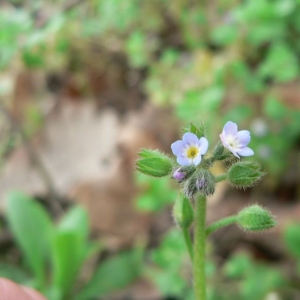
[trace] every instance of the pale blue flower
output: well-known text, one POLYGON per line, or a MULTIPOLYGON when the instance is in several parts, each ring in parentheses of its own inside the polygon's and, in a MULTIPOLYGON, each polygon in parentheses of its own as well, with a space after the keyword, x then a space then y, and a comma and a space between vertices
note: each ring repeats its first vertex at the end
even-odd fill
POLYGON ((205 137, 201 137, 200 140, 195 134, 188 132, 183 135, 183 136, 182 140, 179 140, 173 143, 172 143, 171 147, 173 154, 177 156, 177 163, 183 166, 186 166, 194 164, 196 166, 201 163, 202 155, 203 155, 207 152, 208 146, 208 141, 205 137))
POLYGON ((254 152, 251 148, 247 147, 251 139, 250 132, 246 130, 238 131, 238 127, 237 124, 230 121, 228 121, 225 125, 221 134, 220 135, 221 140, 223 144, 223 146, 233 153, 236 157, 240 158, 240 156, 250 156, 254 154, 254 152))

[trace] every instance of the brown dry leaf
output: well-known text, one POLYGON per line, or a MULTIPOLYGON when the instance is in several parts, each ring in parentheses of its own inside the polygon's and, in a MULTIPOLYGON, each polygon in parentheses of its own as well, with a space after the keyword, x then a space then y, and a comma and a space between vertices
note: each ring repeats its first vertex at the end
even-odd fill
MULTIPOLYGON (((63 101, 48 117, 41 132, 33 139, 32 144, 51 180, 56 192, 60 197, 74 199, 86 207, 91 217, 91 226, 95 236, 101 236, 108 246, 114 249, 130 245, 137 239, 146 239, 151 225, 151 219, 149 215, 139 213, 135 210, 133 200, 137 193, 133 179, 134 165, 138 151, 141 147, 158 148, 168 148, 176 130, 173 123, 164 121, 169 120, 168 113, 158 111, 148 106, 140 112, 129 114, 127 119, 121 123, 116 113, 112 110, 97 111, 94 104, 86 101, 75 103, 63 101)), ((25 147, 22 146, 14 152, 6 163, 0 178, 0 199, 4 199, 4 195, 10 190, 15 189, 21 190, 32 195, 48 197, 47 185, 37 168, 31 162, 25 147)))
MULTIPOLYGON (((105 177, 111 169, 106 162, 108 158, 112 157, 116 148, 119 125, 116 114, 111 111, 106 111, 100 114, 95 114, 93 104, 85 103, 79 106, 66 105, 49 116, 42 131, 32 142, 36 155, 40 157, 41 162, 46 169, 53 182, 54 187, 60 195, 66 195, 68 191, 74 184, 86 180, 105 177)), ((32 163, 29 158, 26 148, 22 146, 13 153, 5 165, 0 176, 0 200, 10 189, 19 189, 31 194, 47 194, 46 185, 36 168, 32 163)))

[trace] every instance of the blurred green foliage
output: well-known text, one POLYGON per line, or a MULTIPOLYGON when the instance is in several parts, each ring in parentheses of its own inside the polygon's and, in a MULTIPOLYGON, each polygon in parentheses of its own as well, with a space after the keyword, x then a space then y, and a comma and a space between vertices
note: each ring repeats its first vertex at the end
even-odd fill
POLYGON ((244 254, 238 254, 240 255, 233 256, 225 265, 223 269, 224 275, 227 279, 233 280, 232 284, 236 285, 237 293, 234 297, 237 299, 253 300, 258 299, 265 299, 268 294, 274 293, 280 295, 280 291, 286 284, 284 277, 280 271, 265 264, 254 262, 251 258, 244 254))
POLYGON ((300 228, 300 224, 298 223, 293 223, 288 225, 285 229, 284 234, 284 238, 285 244, 289 252, 296 261, 297 265, 296 271, 297 275, 297 279, 299 279, 300 277, 300 236, 299 232, 300 228))
POLYGON ((172 230, 165 235, 158 248, 152 251, 151 256, 151 260, 154 265, 149 267, 146 271, 148 275, 155 283, 157 285, 164 296, 190 300, 194 299, 194 298, 191 280, 191 267, 186 246, 183 239, 182 233, 178 230, 172 230))
MULTIPOLYGON (((250 300, 258 300, 267 299, 267 296, 272 294, 277 295, 278 299, 295 299, 285 292, 292 286, 292 283, 287 281, 281 271, 267 264, 255 261, 246 254, 235 254, 222 266, 218 268, 212 260, 207 260, 206 272, 208 280, 208 300, 237 300, 241 299, 250 300)), ((151 256, 152 266, 148 267, 146 271, 148 275, 159 288, 162 293, 167 297, 173 297, 180 299, 195 299, 192 290, 191 273, 191 268, 182 234, 179 230, 174 229, 167 233, 164 237, 159 247, 151 252, 151 256)))
POLYGON ((158 212, 165 208, 168 205, 173 204, 177 196, 177 192, 172 186, 169 178, 166 177, 157 179, 158 178, 152 178, 139 173, 136 173, 136 181, 141 191, 140 195, 136 198, 136 206, 138 210, 146 212, 158 212))
MULTIPOLYGON (((70 9, 67 5, 76 1, 12 0, 0 4, 0 101, 9 96, 11 86, 4 76, 11 71, 26 69, 39 69, 46 73, 71 71, 72 75, 82 74, 84 85, 88 86, 89 77, 85 76, 87 61, 91 60, 97 66, 99 75, 116 54, 125 59, 127 68, 140 72, 142 89, 155 105, 172 106, 177 117, 184 126, 192 121, 205 121, 211 130, 208 134, 210 140, 228 119, 239 124, 240 129, 250 129, 252 134, 251 146, 271 176, 281 176, 288 163, 288 155, 295 147, 300 135, 300 124, 299 99, 287 101, 281 88, 288 87, 295 96, 299 90, 300 24, 300 0, 271 0, 243 1, 233 0, 211 1, 161 0, 96 0, 80 1, 70 9), (90 58, 94 48, 99 49, 100 55, 90 58)), ((14 194, 8 204, 8 216, 13 234, 22 251, 28 271, 8 266, 0 267, 0 271, 18 282, 23 282, 29 270, 34 280, 33 285, 43 290, 47 289, 53 299, 59 299, 70 293, 84 260, 94 250, 87 240, 88 230, 85 212, 77 208, 68 213, 61 223, 55 226, 46 213, 39 205, 24 195, 14 194), (49 263, 51 267, 51 283, 47 282, 49 263), (70 257, 64 249, 73 249, 77 248, 70 257), (85 226, 78 226, 78 220, 85 226)), ((151 260, 160 268, 153 271, 154 279, 164 294, 188 298, 187 291, 190 284, 188 276, 179 277, 187 255, 181 236, 171 233, 158 249, 154 250, 151 260), (176 257, 169 252, 176 249, 176 257)), ((236 280, 235 291, 236 299, 259 299, 277 287, 281 279, 277 272, 255 264, 247 257, 232 257, 223 271, 225 279, 236 280), (250 298, 249 291, 254 290, 253 286, 258 287, 254 298, 250 298), (260 281, 267 281, 264 286, 259 285, 260 281)), ((100 265, 89 285, 83 287, 78 299, 86 299, 96 294, 104 295, 114 289, 125 285, 137 275, 131 266, 139 262, 140 253, 130 252, 111 259, 100 265), (119 269, 126 270, 121 275, 119 269)), ((139 176, 138 181, 145 192, 137 201, 137 206, 140 210, 158 211, 175 200, 176 196, 168 180, 143 179, 139 176)), ((0 157, 4 158, 18 141, 0 118, 1 126, 0 157)), ((285 239, 291 253, 299 259, 299 229, 296 225, 286 230, 285 239)), ((25 127, 25 132, 32 133, 41 121, 40 113, 34 109, 28 112, 29 125, 25 127)), ((235 299, 219 292, 210 290, 212 299, 235 299)))
POLYGON ((90 243, 89 238, 89 228, 87 212, 82 207, 74 207, 67 212, 57 225, 53 223, 46 211, 39 203, 22 193, 13 191, 6 198, 8 224, 15 240, 22 252, 24 260, 24 269, 15 267, 11 265, 3 265, 0 274, 17 282, 31 285, 47 295, 48 299, 53 300, 73 299, 86 300, 106 295, 126 286, 140 275, 142 268, 142 252, 139 248, 128 251, 107 259, 96 266, 87 280, 83 282, 80 278, 80 274, 85 263, 92 256, 99 253, 102 247, 99 243, 90 243), (26 273, 31 272, 32 277, 26 273))
POLYGON ((151 1, 133 0, 122 1, 118 0, 62 1, 43 1, 21 0, 7 3, 1 11, 0 20, 0 69, 4 70, 13 67, 19 66, 22 61, 24 68, 38 68, 47 71, 64 71, 71 68, 72 72, 85 72, 84 61, 88 61, 92 49, 98 49, 100 53, 97 64, 100 72, 115 54, 125 57, 130 68, 142 72, 143 88, 152 102, 158 105, 172 105, 182 123, 204 120, 212 131, 216 131, 229 119, 237 123, 242 127, 252 129, 252 146, 272 176, 280 176, 287 164, 287 160, 279 159, 294 147, 300 132, 300 112, 286 105, 285 97, 281 91, 282 85, 293 84, 292 88, 296 88, 299 80, 299 63, 300 45, 298 37, 300 33, 300 3, 296 0, 274 0, 242 1, 232 0, 213 2, 204 2, 180 0, 155 0, 151 1))

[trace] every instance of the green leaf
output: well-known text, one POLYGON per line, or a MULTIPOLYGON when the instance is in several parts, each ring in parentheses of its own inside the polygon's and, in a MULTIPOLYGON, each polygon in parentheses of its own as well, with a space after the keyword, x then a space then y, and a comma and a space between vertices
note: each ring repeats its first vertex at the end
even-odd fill
POLYGON ((126 45, 126 50, 129 57, 130 62, 133 67, 138 67, 136 68, 142 67, 146 65, 148 61, 148 54, 147 39, 143 32, 139 31, 134 31, 128 39, 126 45))
POLYGON ((224 123, 228 120, 232 120, 237 123, 242 123, 253 114, 253 109, 248 105, 238 105, 234 107, 233 107, 228 111, 224 117, 224 123))
POLYGON ((266 58, 260 66, 258 73, 262 78, 272 78, 279 82, 285 82, 290 81, 296 78, 299 73, 298 61, 297 57, 292 49, 287 45, 283 43, 277 43, 271 46, 266 58))
POLYGON ((284 104, 274 97, 269 96, 266 100, 265 100, 263 109, 264 109, 265 114, 272 119, 276 120, 277 121, 284 118, 286 116, 287 112, 287 108, 283 105, 284 104))
POLYGON ((252 263, 250 259, 247 255, 241 254, 239 254, 235 255, 226 263, 224 267, 224 274, 230 278, 235 278, 235 279, 243 277, 247 272, 250 268, 251 270, 252 263))
POLYGON ((284 233, 284 240, 287 247, 291 254, 298 258, 300 258, 300 224, 292 224, 288 226, 284 233))
POLYGON ((89 231, 88 218, 86 211, 80 207, 76 207, 71 210, 65 216, 59 225, 57 230, 55 233, 53 241, 53 282, 54 290, 62 297, 66 296, 72 287, 84 260, 90 252, 90 246, 88 242, 88 235, 89 231))
POLYGON ((204 112, 209 112, 213 111, 218 110, 220 106, 224 96, 224 88, 221 86, 213 86, 204 90, 202 93, 200 103, 201 101, 201 110, 206 111, 204 112))
POLYGON ((71 288, 78 273, 81 262, 83 257, 82 248, 80 244, 79 238, 76 232, 60 231, 55 234, 53 245, 53 285, 56 290, 60 292, 61 297, 65 296, 71 288))
POLYGON ((6 209, 9 226, 16 241, 22 251, 27 263, 37 279, 37 287, 42 288, 44 284, 46 274, 45 264, 49 257, 49 251, 51 243, 53 228, 50 217, 41 205, 28 196, 20 192, 15 191, 9 193, 6 198, 6 209))
POLYGON ((263 44, 263 43, 270 42, 276 40, 278 40, 284 37, 286 33, 286 30, 285 23, 281 21, 277 20, 271 20, 273 21, 263 22, 257 23, 248 28, 248 31, 247 40, 249 40, 249 43, 257 47, 263 44))
POLYGON ((273 268, 268 267, 262 264, 255 264, 252 260, 252 270, 248 269, 245 277, 241 284, 242 296, 238 299, 245 299, 249 300, 256 299, 265 299, 266 295, 271 291, 278 290, 282 287, 286 285, 286 284, 281 272, 273 268))
POLYGON ((224 88, 220 85, 214 85, 209 87, 202 90, 191 90, 187 91, 185 95, 183 100, 178 104, 176 108, 176 112, 179 117, 184 120, 191 120, 193 121, 201 119, 207 121, 208 116, 216 113, 219 109, 224 96, 224 88))
POLYGON ((293 13, 297 5, 295 0, 279 0, 273 3, 275 4, 274 6, 276 13, 280 16, 287 16, 293 13))
POLYGON ((183 101, 180 101, 176 107, 176 113, 179 118, 183 120, 195 120, 199 119, 199 114, 201 111, 202 106, 201 103, 201 93, 197 90, 190 90, 188 91, 187 91, 182 100, 183 101))
POLYGON ((17 266, 3 262, 1 262, 0 265, 0 277, 8 278, 9 279, 15 282, 21 284, 27 284, 30 277, 28 273, 24 270, 17 266))
POLYGON ((180 195, 177 199, 173 208, 173 215, 175 220, 179 225, 180 227, 185 228, 189 228, 191 225, 194 219, 194 212, 191 204, 189 199, 182 195, 180 195))
POLYGON ((120 254, 115 257, 109 259, 100 264, 100 265, 92 277, 77 297, 76 300, 87 300, 91 299, 95 297, 101 297, 119 289, 124 288, 139 276, 141 272, 141 262, 142 254, 140 248, 135 250, 126 252, 120 254))
POLYGON ((135 201, 137 209, 143 211, 148 211, 155 212, 160 211, 164 208, 171 203, 173 203, 177 196, 177 193, 171 185, 169 178, 162 178, 158 180, 155 178, 149 177, 142 174, 137 174, 138 176, 136 178, 138 186, 144 191, 135 201))
POLYGON ((185 264, 188 258, 185 244, 181 230, 175 229, 171 229, 164 237, 157 248, 152 251, 150 256, 151 262, 155 264, 155 268, 148 268, 147 273, 165 297, 166 296, 176 296, 176 298, 187 299, 186 291, 191 290, 191 286, 189 284, 190 280, 190 276, 185 276, 185 264))
POLYGON ((216 44, 224 46, 229 45, 236 41, 238 37, 238 27, 233 25, 226 25, 216 28, 212 33, 212 39, 216 44))
POLYGON ((22 58, 26 66, 30 68, 31 67, 41 67, 43 66, 45 62, 44 60, 42 50, 41 52, 40 49, 31 50, 25 49, 22 54, 22 58), (40 53, 38 52, 40 51, 40 53))
POLYGON ((186 250, 186 246, 183 237, 182 232, 176 228, 171 230, 166 234, 161 242, 159 247, 152 251, 151 260, 160 267, 164 270, 168 270, 172 269, 179 270, 182 264, 182 260, 179 260, 178 257, 183 257, 188 255, 186 250))
POLYGON ((89 222, 87 212, 85 209, 79 206, 76 206, 71 209, 64 217, 61 221, 58 227, 61 230, 71 231, 76 232, 79 237, 83 241, 87 239, 89 234, 89 222))
POLYGON ((185 299, 187 298, 182 298, 179 296, 183 296, 187 287, 187 283, 186 282, 182 276, 178 271, 179 270, 170 270, 167 272, 160 272, 156 270, 151 270, 149 273, 155 283, 161 292, 161 293, 167 297, 171 296, 173 300, 173 297, 177 299, 185 299))
MULTIPOLYGON (((225 275, 232 279, 240 279, 240 291, 242 295, 239 296, 238 299, 245 299, 249 300, 256 299, 265 299, 266 295, 271 291, 277 290, 286 284, 284 279, 279 271, 266 265, 257 263, 245 254, 237 254, 232 257, 224 266, 224 271, 225 275)), ((232 299, 232 298, 225 298, 227 299, 232 299)))

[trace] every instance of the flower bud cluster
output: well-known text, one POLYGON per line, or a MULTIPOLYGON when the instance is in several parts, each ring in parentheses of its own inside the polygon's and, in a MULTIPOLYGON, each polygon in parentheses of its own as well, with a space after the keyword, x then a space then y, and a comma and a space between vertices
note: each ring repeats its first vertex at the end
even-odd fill
POLYGON ((209 196, 213 194, 215 190, 215 187, 216 183, 215 178, 211 173, 211 172, 206 169, 199 169, 184 183, 183 190, 184 194, 189 198, 193 198, 195 194, 199 192, 200 193, 209 196))
MULTIPOLYGON (((145 174, 157 177, 161 177, 171 175, 181 186, 182 190, 182 194, 177 200, 174 206, 173 215, 176 222, 180 227, 186 229, 190 227, 194 219, 193 207, 190 200, 193 200, 197 194, 208 196, 214 194, 217 183, 223 180, 227 180, 232 186, 239 188, 244 188, 251 187, 261 179, 265 174, 257 163, 252 161, 243 161, 239 160, 241 156, 250 156, 254 154, 253 150, 248 147, 250 140, 250 132, 246 130, 238 131, 237 124, 227 121, 220 136, 221 141, 216 146, 210 156, 206 156, 209 144, 205 136, 205 127, 202 125, 198 127, 193 124, 184 132, 182 139, 174 142, 171 146, 172 152, 176 157, 177 163, 166 155, 158 151, 142 149, 139 154, 140 158, 137 162, 137 170, 145 174), (226 173, 214 176, 210 171, 210 169, 216 161, 224 161, 230 159, 232 163, 226 173)), ((258 205, 254 205, 244 209, 235 215, 216 222, 208 228, 208 233, 232 223, 236 223, 242 228, 247 231, 261 231, 274 227, 276 223, 271 213, 258 205)))
POLYGON ((172 174, 172 178, 182 185, 183 193, 189 198, 193 198, 196 193, 201 193, 207 196, 211 195, 215 192, 216 181, 227 179, 233 186, 240 188, 246 188, 252 186, 261 179, 264 174, 257 163, 246 161, 239 161, 232 164, 227 173, 220 176, 215 177, 209 170, 216 161, 220 161, 236 157, 253 155, 253 150, 246 146, 250 141, 250 132, 246 130, 238 131, 236 123, 231 122, 227 122, 220 136, 221 140, 217 145, 209 158, 205 158, 208 147, 208 141, 205 136, 205 128, 202 124, 198 127, 193 124, 185 132, 182 139, 175 142, 171 145, 171 149, 177 157, 177 162, 180 166, 174 167, 174 162, 166 155, 158 151, 143 149, 139 152, 140 158, 137 162, 137 170, 145 174, 157 177, 163 177, 172 174))

